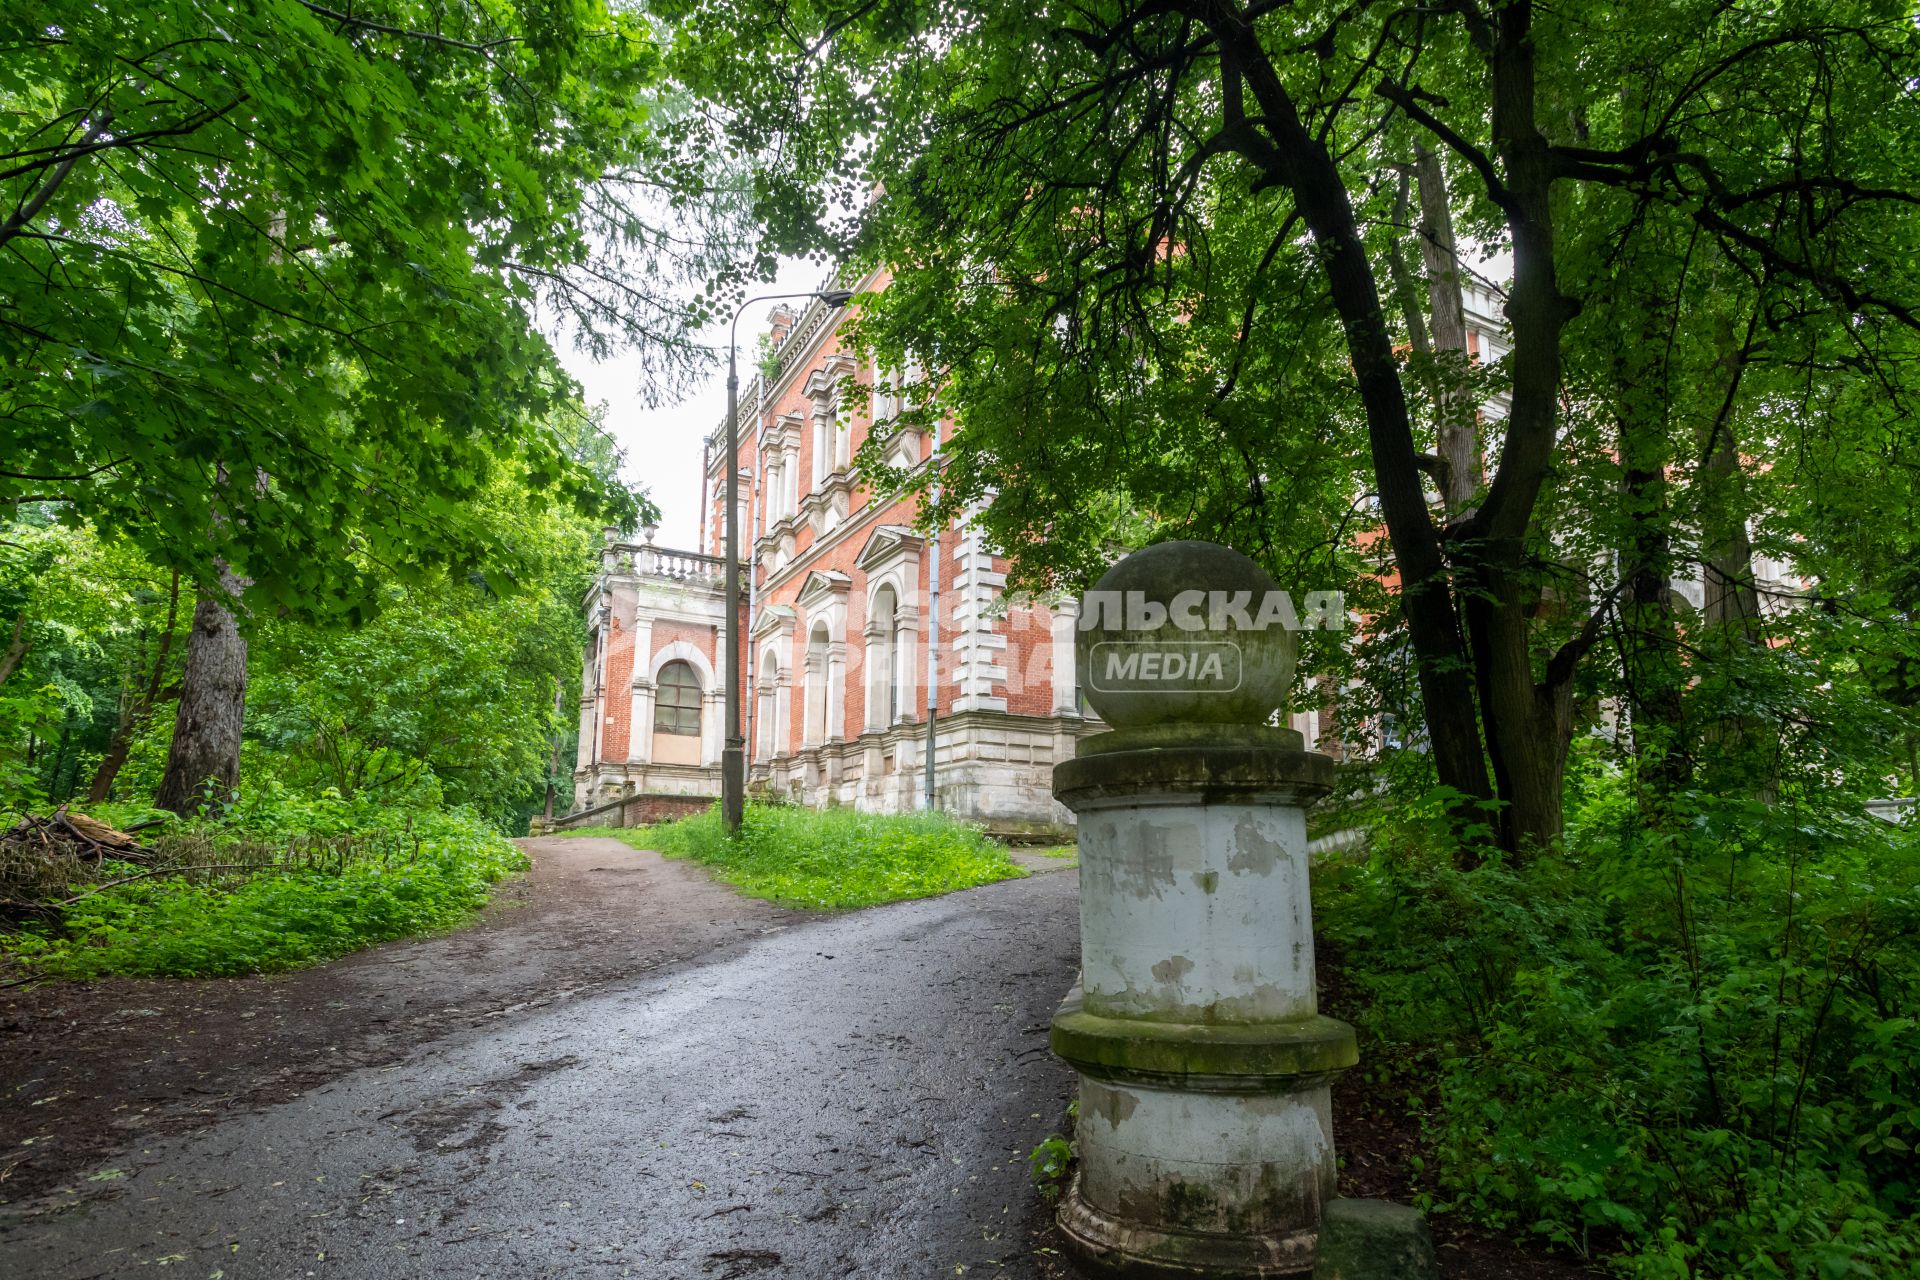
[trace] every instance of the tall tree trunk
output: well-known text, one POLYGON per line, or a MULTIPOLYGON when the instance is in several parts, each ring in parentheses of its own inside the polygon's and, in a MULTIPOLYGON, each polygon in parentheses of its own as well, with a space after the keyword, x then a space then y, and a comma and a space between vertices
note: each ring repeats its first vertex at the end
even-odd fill
POLYGON ((1505 180, 1501 203, 1512 238, 1513 284, 1506 310, 1513 339, 1510 408, 1498 465, 1476 513, 1455 525, 1449 544, 1474 646, 1489 754, 1502 787, 1501 835, 1503 846, 1520 855, 1549 848, 1562 833, 1562 785, 1571 730, 1571 679, 1578 660, 1598 635, 1591 623, 1545 662, 1544 678, 1536 678, 1532 615, 1539 592, 1539 568, 1530 562, 1526 541, 1558 441, 1562 335, 1579 304, 1562 292, 1557 271, 1551 189, 1555 176, 1550 148, 1535 116, 1537 90, 1531 7, 1521 2, 1496 8, 1492 28, 1492 132, 1505 180))
MULTIPOLYGON (((1490 28, 1492 131, 1502 172, 1497 195, 1511 233, 1515 283, 1506 309, 1514 338, 1510 407, 1498 467, 1475 513, 1448 526, 1444 540, 1428 509, 1407 403, 1378 290, 1342 174, 1322 138, 1307 126, 1255 30, 1247 9, 1216 2, 1199 13, 1220 43, 1225 123, 1245 156, 1291 190, 1343 328, 1366 421, 1378 498, 1402 582, 1401 608, 1416 658, 1437 777, 1472 801, 1490 795, 1488 761, 1502 780, 1501 840, 1515 853, 1548 847, 1560 836, 1573 669, 1596 635, 1592 626, 1547 659, 1545 680, 1535 680, 1531 615, 1538 574, 1528 560, 1527 539, 1558 440, 1562 334, 1579 304, 1561 291, 1555 259, 1552 191, 1556 162, 1534 115, 1537 90, 1531 7, 1523 2, 1495 7, 1490 28), (1250 91, 1261 118, 1244 115, 1241 98, 1250 91)), ((1419 119, 1418 101, 1383 84, 1380 92, 1419 119)))
MULTIPOLYGON (((209 790, 215 800, 231 797, 238 781, 246 683, 247 643, 232 613, 219 602, 219 596, 203 591, 197 603, 189 636, 173 739, 154 805, 184 815, 195 813, 205 804, 209 790)), ((223 590, 236 601, 246 582, 222 565, 220 579, 223 590)))
POLYGON ((1684 726, 1684 674, 1671 589, 1673 562, 1666 476, 1651 441, 1640 438, 1651 433, 1646 423, 1621 422, 1622 480, 1628 524, 1619 552, 1623 584, 1621 613, 1623 658, 1636 756, 1642 764, 1642 776, 1662 792, 1684 787, 1692 773, 1691 745, 1684 726))
MULTIPOLYGON (((1408 267, 1402 247, 1402 235, 1398 232, 1387 242, 1386 255, 1390 283, 1407 329, 1416 365, 1424 365, 1430 360, 1432 349, 1427 327, 1425 311, 1414 276, 1408 267)), ((1396 226, 1405 227, 1410 223, 1410 171, 1403 167, 1399 173, 1392 216, 1396 226)))
POLYGON ((24 609, 15 620, 6 649, 0 651, 0 683, 2 683, 18 669, 30 647, 25 631, 28 616, 24 609))
POLYGON ((1365 414, 1379 500, 1401 579, 1400 605, 1416 660, 1423 710, 1438 781, 1459 793, 1469 806, 1492 797, 1475 706, 1474 686, 1438 532, 1428 511, 1407 403, 1377 286, 1338 167, 1322 142, 1306 127, 1244 12, 1222 6, 1204 17, 1220 41, 1224 73, 1252 91, 1266 117, 1262 126, 1273 139, 1274 153, 1254 152, 1293 192, 1297 209, 1314 236, 1332 299, 1343 328, 1365 414))
POLYGON ((1615 543, 1621 581, 1622 658, 1636 759, 1656 798, 1685 786, 1692 774, 1691 743, 1684 725, 1685 673, 1671 585, 1674 578, 1673 520, 1667 470, 1673 461, 1674 373, 1666 360, 1681 301, 1660 296, 1669 283, 1678 291, 1685 266, 1662 258, 1656 231, 1648 230, 1647 252, 1624 257, 1615 276, 1620 290, 1613 303, 1619 323, 1613 334, 1612 391, 1622 476, 1622 525, 1615 543))
POLYGON ((1462 287, 1445 176, 1438 155, 1415 143, 1415 172, 1422 211, 1418 239, 1426 275, 1431 309, 1434 356, 1439 363, 1435 387, 1437 453, 1442 463, 1443 494, 1449 519, 1464 514, 1484 480, 1477 407, 1467 378, 1469 346, 1462 287))
MULTIPOLYGON (((1729 657, 1766 641, 1747 519, 1749 508, 1734 421, 1739 389, 1758 317, 1757 307, 1743 342, 1735 337, 1729 319, 1722 315, 1717 335, 1721 364, 1727 375, 1727 389, 1718 412, 1706 426, 1701 443, 1701 551, 1704 593, 1702 645, 1729 657)), ((1701 738, 1712 747, 1717 765, 1731 765, 1730 781, 1747 788, 1761 800, 1771 802, 1778 792, 1774 760, 1757 756, 1764 730, 1749 715, 1722 715, 1705 726, 1701 738)))
POLYGON ((73 712, 70 706, 63 715, 61 729, 52 764, 48 774, 47 790, 49 797, 57 801, 66 799, 59 791, 59 777, 66 763, 68 746, 70 741, 73 712))
POLYGON ((176 570, 171 577, 167 617, 145 687, 125 702, 113 736, 89 787, 87 799, 90 804, 99 804, 107 799, 118 773, 126 761, 134 735, 145 727, 159 699, 176 629, 180 591, 180 574, 176 570))
POLYGON ((1705 624, 1716 634, 1762 644, 1764 633, 1746 519, 1748 506, 1732 417, 1746 360, 1746 343, 1738 342, 1724 316, 1718 336, 1722 366, 1727 374, 1727 390, 1719 412, 1708 426, 1702 445, 1702 479, 1705 496, 1702 536, 1705 624))

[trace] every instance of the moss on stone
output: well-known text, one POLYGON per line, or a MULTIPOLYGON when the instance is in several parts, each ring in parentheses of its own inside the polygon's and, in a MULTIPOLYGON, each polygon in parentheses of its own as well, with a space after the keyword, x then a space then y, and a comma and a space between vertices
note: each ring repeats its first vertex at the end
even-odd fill
POLYGON ((1077 1004, 1062 1007, 1053 1020, 1050 1040, 1053 1051, 1083 1073, 1152 1082, 1208 1077, 1279 1080, 1329 1076, 1357 1064, 1357 1042, 1351 1025, 1320 1015, 1284 1022, 1249 1024, 1187 1024, 1109 1018, 1089 1013, 1077 1004))
POLYGON ((1172 723, 1114 729, 1089 735, 1076 744, 1076 756, 1087 756, 1164 747, 1263 747, 1287 750, 1305 750, 1304 736, 1295 729, 1263 725, 1199 724, 1172 723))
POLYGON ((1081 755, 1055 766, 1053 784, 1056 799, 1076 811, 1105 802, 1136 800, 1145 794, 1170 793, 1218 802, 1258 800, 1306 807, 1332 791, 1335 767, 1332 759, 1322 754, 1283 746, 1191 745, 1151 747, 1081 755))
POLYGON ((1410 1207, 1379 1200, 1333 1200, 1326 1206, 1319 1241, 1319 1256, 1312 1280, 1438 1280, 1439 1270, 1431 1237, 1422 1215, 1410 1207))

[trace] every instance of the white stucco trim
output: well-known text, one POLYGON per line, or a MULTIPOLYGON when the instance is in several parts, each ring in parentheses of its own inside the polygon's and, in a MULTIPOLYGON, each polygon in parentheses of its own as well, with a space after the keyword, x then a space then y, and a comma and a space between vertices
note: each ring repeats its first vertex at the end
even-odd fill
POLYGON ((648 679, 657 685, 660 673, 669 662, 679 660, 686 661, 695 671, 699 678, 702 692, 715 688, 716 678, 710 660, 699 648, 687 641, 676 641, 657 651, 650 663, 648 679))

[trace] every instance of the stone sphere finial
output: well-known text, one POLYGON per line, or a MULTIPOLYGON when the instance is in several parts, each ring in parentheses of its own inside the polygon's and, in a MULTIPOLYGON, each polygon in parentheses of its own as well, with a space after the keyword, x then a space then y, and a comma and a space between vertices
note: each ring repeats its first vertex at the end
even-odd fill
POLYGON ((1263 725, 1286 704, 1297 659, 1297 618, 1290 599, 1258 564, 1231 548, 1203 541, 1172 541, 1147 547, 1117 562, 1082 598, 1076 645, 1081 682, 1089 705, 1115 729, 1170 725, 1263 725))

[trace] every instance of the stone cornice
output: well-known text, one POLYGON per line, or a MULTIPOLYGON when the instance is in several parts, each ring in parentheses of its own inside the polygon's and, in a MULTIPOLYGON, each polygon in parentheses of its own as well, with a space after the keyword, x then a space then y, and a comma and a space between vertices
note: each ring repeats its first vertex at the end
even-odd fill
MULTIPOLYGON (((838 323, 828 324, 829 317, 844 316, 846 308, 830 308, 818 297, 812 298, 778 350, 779 371, 770 385, 760 373, 742 387, 735 424, 736 434, 744 436, 754 417, 763 412, 784 394, 797 372, 808 365, 826 337, 837 330, 838 323)), ((850 286, 857 292, 867 292, 883 270, 876 268, 850 286)), ((724 419, 708 438, 709 448, 721 449, 726 426, 724 419)))
POLYGON ((760 616, 749 629, 749 634, 756 640, 775 633, 790 634, 795 626, 796 615, 790 607, 777 604, 767 604, 762 607, 760 616))

